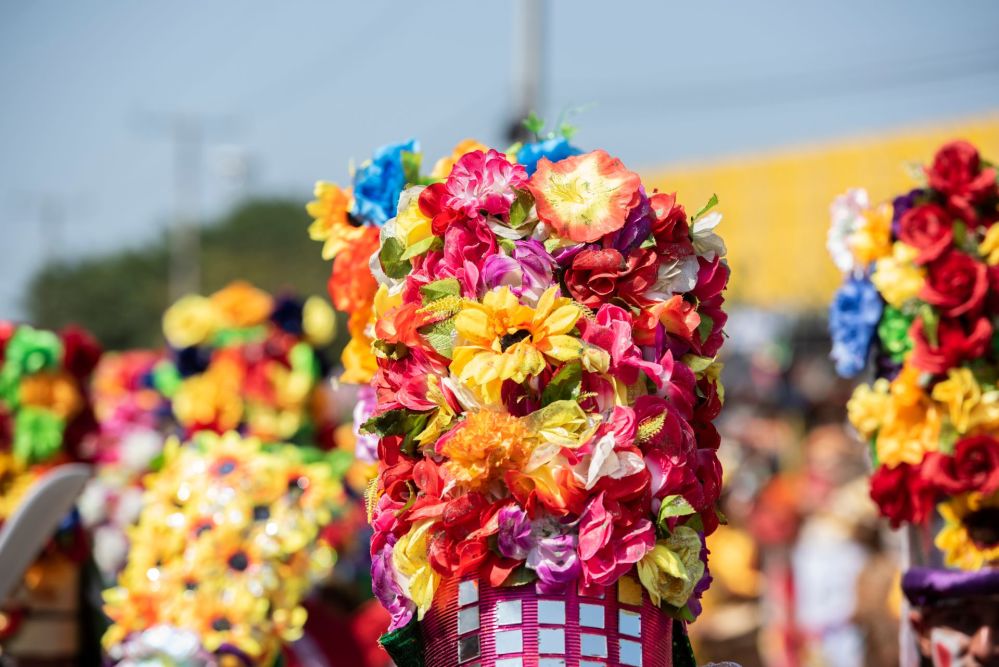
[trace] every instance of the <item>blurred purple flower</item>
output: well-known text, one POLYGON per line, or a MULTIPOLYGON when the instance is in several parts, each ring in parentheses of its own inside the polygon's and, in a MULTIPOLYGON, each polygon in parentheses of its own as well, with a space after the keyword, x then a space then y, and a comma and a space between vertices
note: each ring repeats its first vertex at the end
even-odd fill
POLYGON ((540 242, 534 239, 515 241, 512 256, 494 255, 486 259, 482 268, 482 278, 487 289, 493 289, 504 285, 510 287, 511 291, 529 305, 536 304, 542 293, 553 284, 556 262, 540 242))
POLYGON ((355 455, 358 460, 370 463, 377 461, 377 454, 378 436, 360 432, 360 428, 371 416, 375 410, 376 402, 375 392, 370 386, 364 385, 358 389, 357 402, 353 411, 353 431, 356 438, 355 447, 355 455))
POLYGON ((395 537, 390 537, 382 550, 373 556, 371 565, 372 585, 372 591, 381 604, 390 612, 392 619, 388 629, 389 633, 408 624, 412 618, 415 608, 412 602, 405 597, 394 576, 394 570, 392 564, 392 556, 395 537))

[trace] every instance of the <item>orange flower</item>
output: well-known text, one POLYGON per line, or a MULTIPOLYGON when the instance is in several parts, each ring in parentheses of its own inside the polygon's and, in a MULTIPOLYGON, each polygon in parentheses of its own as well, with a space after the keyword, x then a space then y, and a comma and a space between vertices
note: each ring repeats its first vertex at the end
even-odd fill
POLYGON ((342 312, 351 313, 371 304, 378 287, 377 283, 369 268, 370 257, 377 252, 379 247, 379 229, 374 227, 358 228, 362 230, 351 243, 342 248, 334 261, 328 285, 328 290, 334 307, 342 312))
POLYGON ((24 377, 19 388, 19 398, 23 404, 50 410, 64 420, 69 420, 78 414, 82 407, 83 400, 72 377, 65 373, 55 373, 43 372, 24 377))
POLYGON ((269 294, 257 288, 245 281, 234 281, 210 297, 211 302, 217 311, 224 326, 236 327, 240 328, 254 326, 262 323, 267 320, 273 310, 273 299, 269 294))
POLYGON ((482 490, 508 470, 519 470, 530 454, 531 434, 522 420, 505 413, 482 410, 470 413, 464 422, 439 444, 439 453, 449 459, 443 466, 459 484, 471 490, 482 490))
POLYGON ((308 203, 305 209, 314 220, 309 229, 309 235, 313 240, 325 242, 322 252, 323 259, 331 259, 355 243, 364 233, 365 228, 355 226, 350 223, 348 214, 353 198, 350 188, 344 190, 335 184, 321 181, 316 184, 314 192, 316 200, 308 203))

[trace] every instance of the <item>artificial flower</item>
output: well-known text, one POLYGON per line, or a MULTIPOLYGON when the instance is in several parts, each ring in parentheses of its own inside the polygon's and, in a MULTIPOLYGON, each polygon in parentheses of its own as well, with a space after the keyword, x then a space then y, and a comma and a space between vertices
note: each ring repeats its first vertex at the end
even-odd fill
POLYGON ((274 309, 274 301, 270 295, 245 281, 234 281, 209 297, 212 305, 216 311, 220 326, 241 328, 259 325, 266 321, 274 309))
POLYGON ((704 575, 705 566, 701 559, 702 540, 696 531, 686 526, 677 526, 665 540, 661 540, 638 562, 637 569, 640 580, 647 591, 653 603, 657 605, 664 601, 668 604, 678 608, 685 606, 695 587, 704 575))
POLYGON ((867 192, 862 189, 852 189, 841 195, 836 197, 830 207, 831 222, 827 242, 827 247, 834 262, 844 274, 852 273, 856 265, 855 256, 850 246, 850 240, 862 221, 862 214, 869 206, 869 200, 867 192))
POLYGON ((975 224, 980 220, 975 208, 976 205, 996 196, 997 190, 996 169, 990 166, 984 169, 977 149, 968 142, 959 140, 949 143, 941 148, 936 155, 932 165, 925 170, 930 186, 944 195, 948 209, 968 224, 975 224))
POLYGON ((899 309, 909 301, 917 296, 924 287, 926 271, 914 262, 919 253, 916 249, 901 242, 895 242, 892 254, 877 260, 874 272, 871 277, 871 281, 887 303, 899 309))
POLYGON ((434 522, 431 518, 415 523, 409 532, 399 538, 393 548, 392 564, 401 580, 403 588, 416 606, 418 619, 421 620, 432 604, 435 593, 441 577, 428 563, 428 552, 429 532, 434 522))
POLYGON ((504 413, 483 410, 470 413, 464 421, 437 444, 437 451, 447 459, 445 467, 459 485, 470 490, 481 490, 508 470, 520 470, 530 455, 531 433, 522 420, 504 413))
POLYGON ((925 264, 938 258, 953 242, 953 221, 945 210, 934 204, 924 204, 910 209, 901 216, 899 223, 899 236, 900 240, 918 251, 915 261, 919 264, 925 264))
POLYGON ((958 317, 978 310, 984 301, 988 286, 986 265, 977 261, 965 253, 949 250, 930 263, 926 282, 919 294, 920 298, 939 309, 944 317, 958 317))
POLYGON ((488 147, 474 139, 466 139, 459 142, 454 148, 450 155, 437 160, 429 176, 434 179, 446 180, 453 168, 455 163, 463 156, 470 152, 477 151, 486 152, 488 147))
POLYGON ((999 564, 999 492, 988 495, 974 492, 959 495, 939 505, 938 509, 945 523, 934 540, 935 545, 943 552, 946 565, 964 570, 975 570, 999 564))
POLYGON ((202 344, 208 340, 221 324, 217 310, 210 299, 196 294, 183 297, 168 308, 163 317, 163 327, 164 335, 168 343, 175 348, 180 349, 202 344))
POLYGON ((517 152, 517 161, 524 166, 528 176, 533 175, 537 168, 538 162, 543 158, 554 163, 579 154, 583 151, 572 145, 566 136, 554 136, 541 140, 523 144, 517 152))
POLYGON ((959 434, 968 433, 981 426, 992 426, 999 423, 999 390, 993 389, 984 391, 970 369, 963 367, 949 369, 946 379, 936 384, 932 390, 932 398, 945 406, 949 412, 951 424, 959 434))
POLYGON ((893 213, 891 206, 883 204, 862 212, 856 229, 850 239, 850 248, 860 266, 866 266, 875 261, 891 254, 891 229, 893 213))
POLYGON ((865 365, 873 337, 883 309, 883 304, 876 288, 870 281, 864 278, 849 277, 837 292, 829 312, 829 326, 833 341, 832 356, 836 364, 836 370, 842 376, 851 377, 859 373, 865 365))
POLYGON ((923 371, 934 374, 941 374, 960 363, 980 357, 985 351, 992 337, 993 327, 988 318, 980 317, 968 322, 951 319, 940 320, 936 328, 935 336, 928 335, 927 326, 923 318, 919 317, 914 320, 909 334, 915 343, 910 361, 913 366, 923 371))
POLYGON ((315 184, 314 194, 315 199, 306 205, 307 212, 314 220, 308 230, 310 239, 323 242, 322 255, 324 259, 332 259, 356 240, 363 232, 363 228, 350 223, 349 212, 353 205, 351 189, 342 189, 336 184, 320 181, 315 184))
POLYGON ((456 161, 444 186, 448 194, 444 201, 445 205, 473 219, 477 218, 484 214, 499 217, 506 215, 516 196, 515 190, 524 187, 527 182, 527 174, 523 166, 509 161, 503 153, 490 149, 486 151, 474 151, 467 153, 456 161))
POLYGON ((361 165, 354 175, 353 184, 354 208, 352 212, 362 219, 379 227, 396 215, 398 199, 406 184, 406 180, 404 160, 406 156, 414 154, 419 150, 415 141, 410 141, 388 145, 378 149, 370 159, 361 165))

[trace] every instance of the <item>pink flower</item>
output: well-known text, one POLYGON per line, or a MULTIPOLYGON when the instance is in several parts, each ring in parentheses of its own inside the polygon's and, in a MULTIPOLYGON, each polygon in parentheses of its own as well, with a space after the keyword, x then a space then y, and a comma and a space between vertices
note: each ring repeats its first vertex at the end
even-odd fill
POLYGON ((626 515, 621 505, 613 502, 605 506, 605 494, 601 493, 591 500, 581 516, 579 526, 579 555, 582 562, 584 585, 596 585, 609 586, 630 570, 655 544, 655 531, 652 522, 646 518, 626 515))
POLYGON ((372 381, 372 385, 375 389, 378 403, 378 412, 383 413, 394 409, 405 408, 415 411, 425 411, 437 408, 437 404, 427 398, 427 376, 432 375, 441 375, 442 370, 434 365, 422 350, 410 347, 406 356, 398 360, 387 360, 381 363, 372 381))
POLYGON ((604 304, 599 307, 594 321, 583 318, 578 323, 582 339, 607 351, 611 356, 610 374, 627 385, 635 384, 643 371, 661 389, 663 385, 663 370, 657 363, 643 359, 641 352, 634 342, 632 331, 632 317, 627 311, 615 305, 604 304))
POLYGON ((516 196, 515 189, 522 188, 527 184, 528 178, 524 166, 519 164, 511 164, 503 153, 491 149, 487 152, 475 151, 467 153, 456 162, 445 184, 447 195, 444 200, 444 204, 451 209, 462 212, 470 218, 477 219, 485 215, 502 216, 507 214, 516 196))

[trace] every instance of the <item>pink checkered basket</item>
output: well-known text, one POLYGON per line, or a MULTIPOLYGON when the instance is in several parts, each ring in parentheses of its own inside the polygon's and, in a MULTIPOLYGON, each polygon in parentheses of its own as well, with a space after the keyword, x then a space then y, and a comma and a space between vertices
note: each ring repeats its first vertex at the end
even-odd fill
POLYGON ((636 580, 626 576, 614 586, 574 590, 558 595, 538 594, 534 585, 496 588, 479 579, 452 579, 442 582, 432 607, 420 624, 426 667, 672 667, 672 619, 654 605, 636 580))

